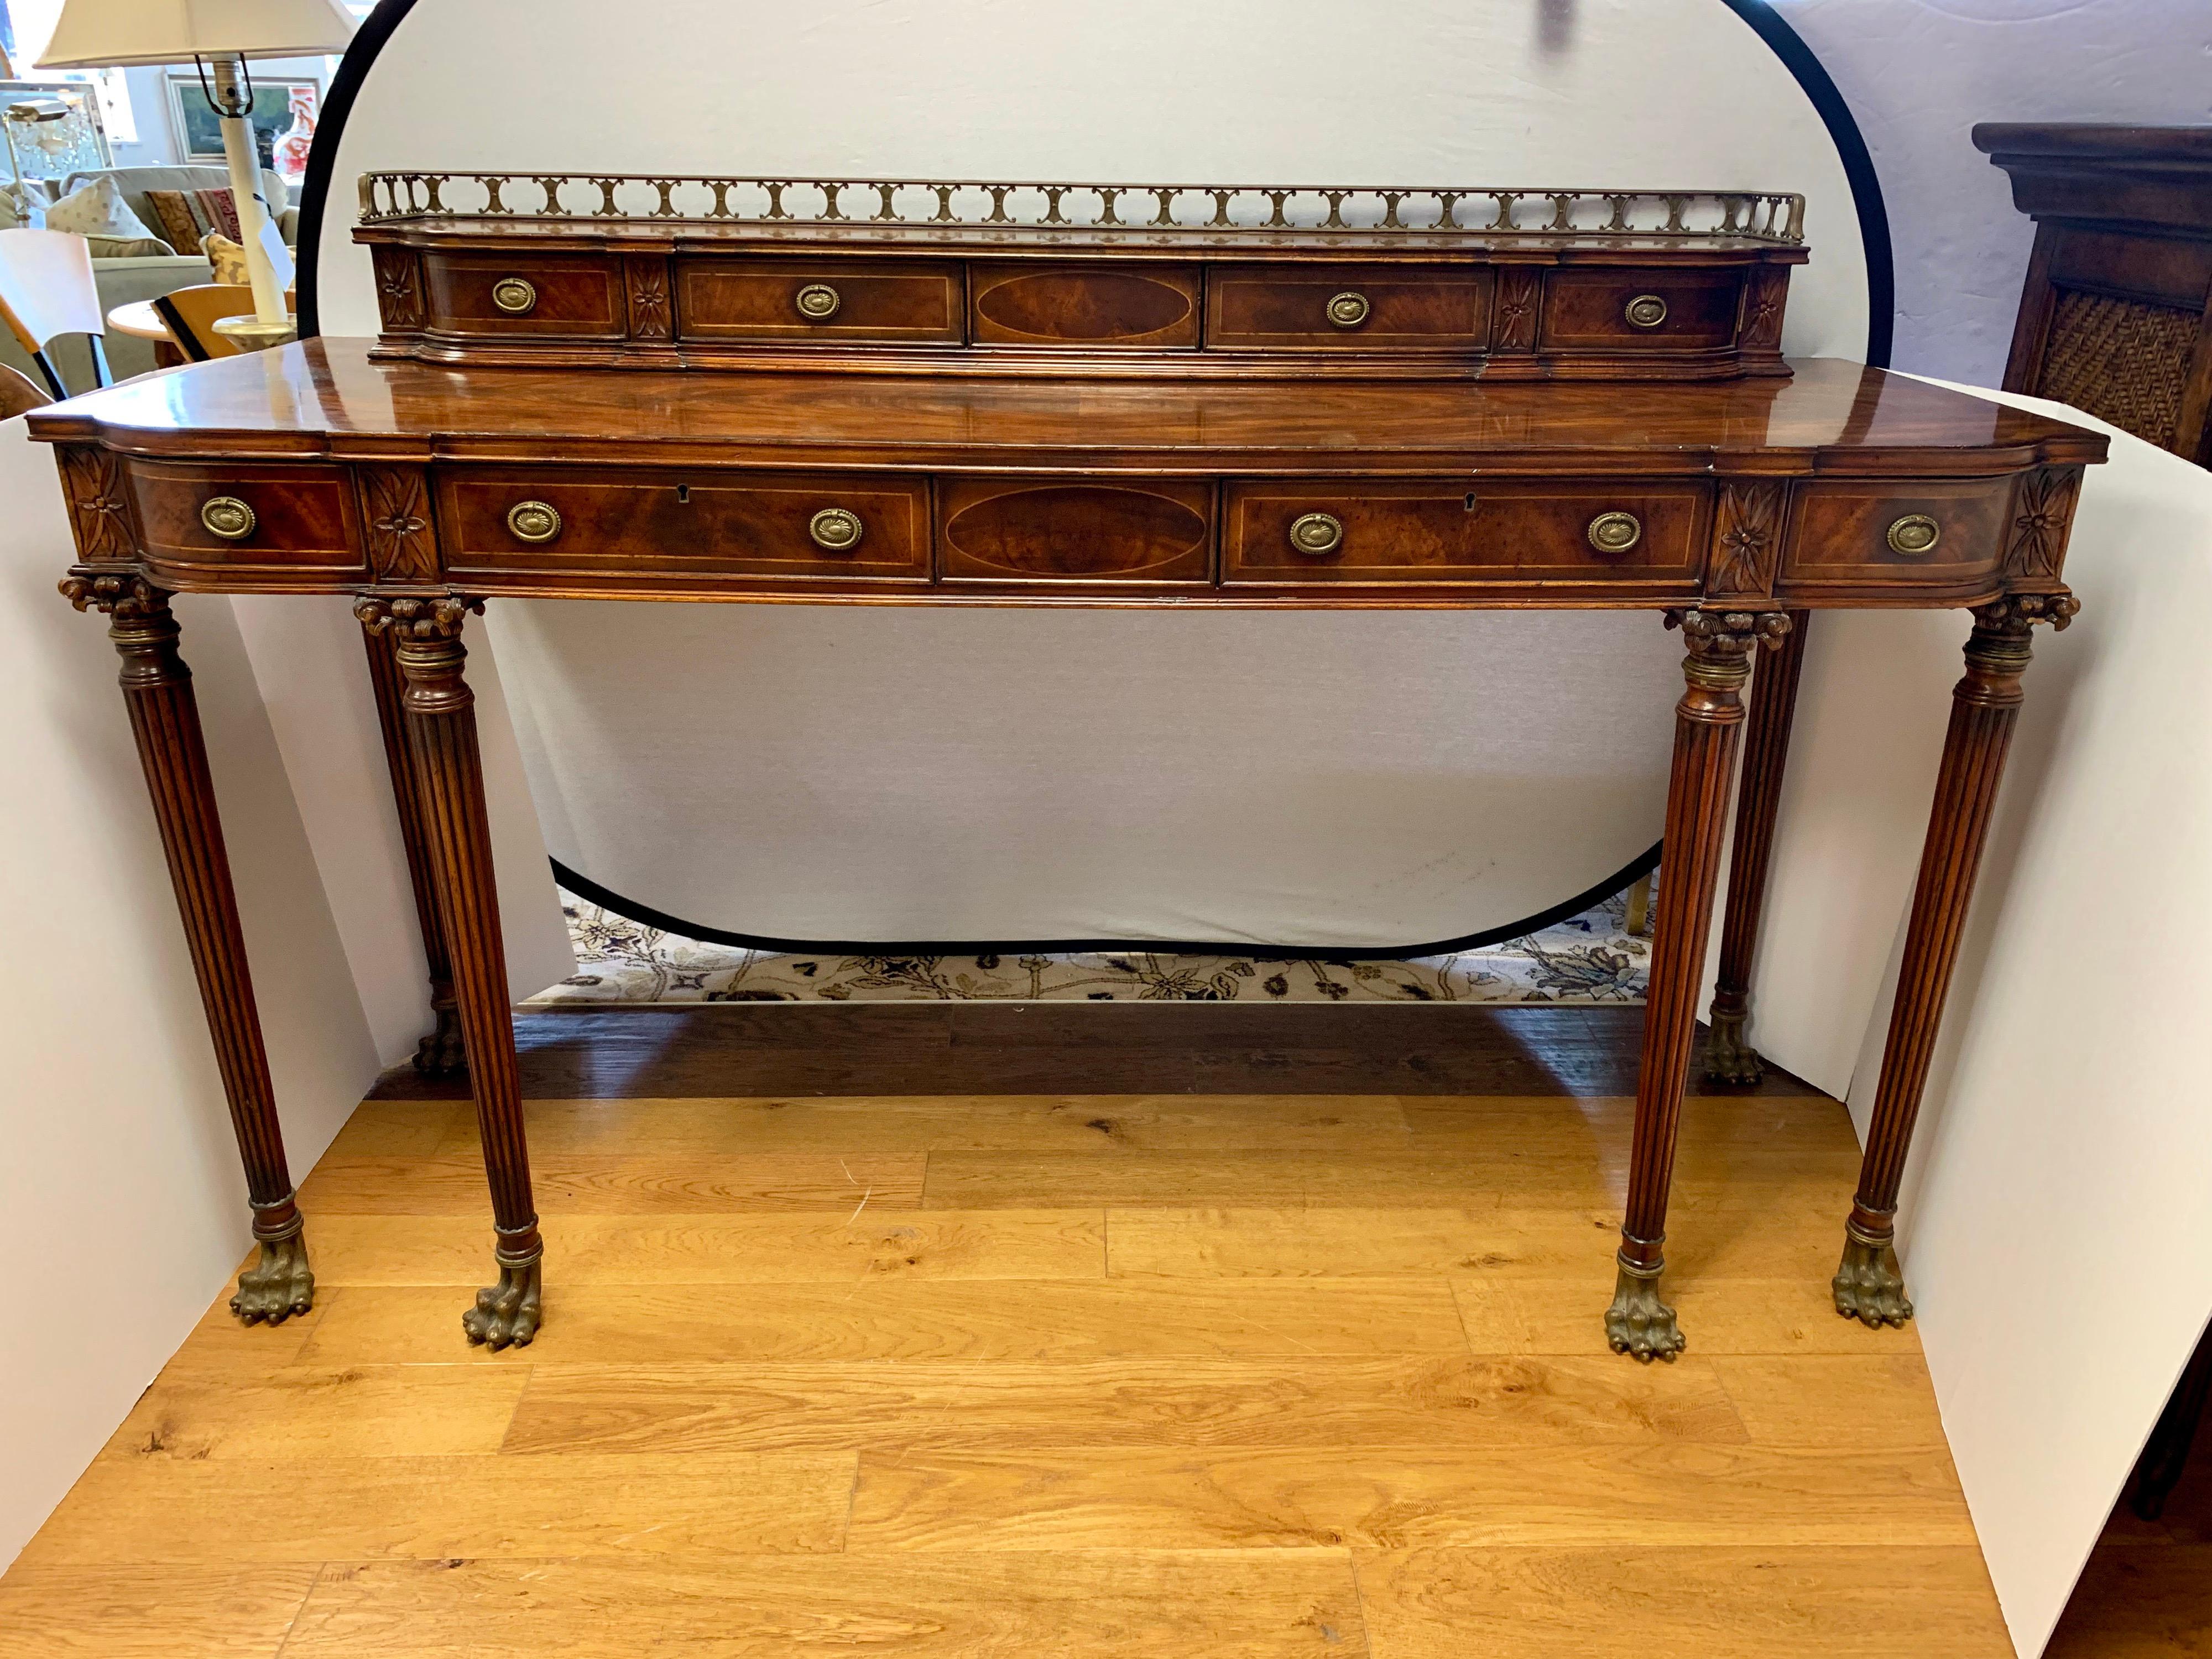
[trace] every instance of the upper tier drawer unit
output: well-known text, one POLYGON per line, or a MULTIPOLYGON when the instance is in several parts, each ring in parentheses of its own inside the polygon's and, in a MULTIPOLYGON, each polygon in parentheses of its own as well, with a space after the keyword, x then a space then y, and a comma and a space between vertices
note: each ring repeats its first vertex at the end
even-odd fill
POLYGON ((1807 258, 1796 198, 1751 195, 862 183, 652 179, 384 175, 366 179, 358 239, 372 249, 386 352, 460 363, 1130 376, 1710 380, 1787 374, 1779 349, 1789 269, 1807 258))

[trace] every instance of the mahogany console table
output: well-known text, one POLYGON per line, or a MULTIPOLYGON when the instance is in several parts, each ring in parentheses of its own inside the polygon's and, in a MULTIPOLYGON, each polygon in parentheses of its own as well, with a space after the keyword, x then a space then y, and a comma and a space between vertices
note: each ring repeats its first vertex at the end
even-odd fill
POLYGON ((1684 1346, 1659 1285, 1673 1154, 1752 660, 1760 645, 1783 647, 1760 680, 1715 1019, 1723 1071, 1746 1072, 1745 994, 1804 617, 1814 608, 1908 606, 1972 611, 1863 1169, 1833 1287, 1838 1311, 1880 1326, 1911 1316, 1892 1243, 1899 1178, 2038 621, 2063 628, 2075 609, 2061 570, 2081 469, 2104 458, 2101 435, 1854 364, 1778 356, 1786 267, 1804 258, 1796 198, 1534 191, 1371 191, 382 175, 362 183, 386 331, 380 342, 327 338, 155 375, 33 413, 34 435, 55 444, 80 554, 61 588, 110 623, 247 1170, 262 1252, 232 1304, 248 1322, 305 1310, 313 1294, 172 592, 348 592, 404 686, 394 751, 428 855, 424 911, 446 952, 486 1152, 499 1278, 463 1316, 468 1337, 496 1346, 531 1341, 546 1312, 463 632, 487 599, 512 597, 885 604, 1648 609, 1682 632, 1686 647, 1618 1286, 1604 1322, 1613 1348, 1648 1361, 1684 1346), (1007 202, 1049 193, 1048 210, 1013 223, 1007 202))

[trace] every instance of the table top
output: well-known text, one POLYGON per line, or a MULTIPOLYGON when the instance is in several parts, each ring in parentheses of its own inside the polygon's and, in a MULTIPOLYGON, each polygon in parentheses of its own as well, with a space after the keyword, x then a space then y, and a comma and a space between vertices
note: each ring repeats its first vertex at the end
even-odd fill
POLYGON ((119 303, 106 313, 106 320, 109 327, 118 332, 137 337, 157 341, 171 340, 173 336, 150 300, 119 303))
POLYGON ((1838 359, 1797 360, 1791 377, 1693 384, 1218 381, 535 368, 456 368, 373 356, 369 339, 325 337, 135 380, 36 411, 32 432, 46 440, 93 441, 128 453, 420 460, 547 459, 550 449, 594 459, 797 466, 992 466, 1089 471, 1417 474, 1509 467, 1517 472, 1688 476, 1716 471, 1972 477, 2103 459, 2104 436, 2038 415, 1838 359))

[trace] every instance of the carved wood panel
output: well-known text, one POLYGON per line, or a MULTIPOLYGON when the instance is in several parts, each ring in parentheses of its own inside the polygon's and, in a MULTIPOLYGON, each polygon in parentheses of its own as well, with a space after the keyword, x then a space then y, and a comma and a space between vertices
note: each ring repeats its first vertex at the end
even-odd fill
POLYGON ((1498 271, 1493 349, 1499 352, 1528 351, 1534 349, 1542 280, 1541 271, 1532 268, 1509 266, 1498 271))
POLYGON ((1789 279, 1786 267, 1760 266, 1752 269, 1746 280, 1738 344, 1741 350, 1779 350, 1789 279))
POLYGON ((1708 594, 1763 596, 1771 593, 1779 554, 1785 495, 1780 482, 1724 483, 1719 495, 1707 585, 1708 594))
POLYGON ((673 333, 668 264, 665 259, 655 258, 635 258, 625 261, 630 335, 635 341, 662 343, 672 339, 673 333))
POLYGON ((371 563, 380 580, 428 583, 440 580, 440 562, 423 472, 421 468, 363 465, 356 469, 361 492, 363 522, 371 563))
POLYGON ((2080 468, 2039 468, 2022 475, 2014 495, 2013 520, 2005 558, 2005 574, 2009 580, 2054 581, 2059 575, 2081 475, 2080 468))
POLYGON ((82 557, 88 562, 130 559, 135 554, 135 539, 120 461, 112 453, 95 445, 69 445, 58 449, 58 458, 76 538, 82 557))
POLYGON ((379 245, 372 249, 374 275, 384 327, 393 330, 414 330, 422 325, 423 310, 417 257, 412 249, 379 245))

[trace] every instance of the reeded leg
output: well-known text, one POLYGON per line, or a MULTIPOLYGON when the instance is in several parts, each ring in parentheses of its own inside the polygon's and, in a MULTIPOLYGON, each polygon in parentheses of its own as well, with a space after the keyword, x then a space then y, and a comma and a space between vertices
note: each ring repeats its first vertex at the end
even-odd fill
POLYGON ((260 1260, 241 1275, 231 1310, 246 1322, 278 1322, 313 1308, 313 1281, 285 1156, 226 851, 190 673, 176 647, 179 633, 166 593, 134 575, 75 575, 63 580, 60 590, 79 610, 97 609, 111 617, 110 636, 123 662, 120 678, 157 819, 246 1176, 260 1260))
POLYGON ((1719 973, 1712 1005, 1705 1074, 1711 1081, 1741 1085, 1757 1084, 1764 1073, 1759 1056, 1746 1040, 1751 973, 1767 884, 1775 825, 1801 672, 1808 612, 1789 611, 1790 628, 1776 649, 1759 665, 1751 687, 1735 831, 1735 847, 1724 915, 1719 973))
POLYGON ((1741 696, 1755 644, 1780 639, 1790 624, 1781 613, 1689 611, 1668 612, 1668 624, 1682 628, 1686 641, 1686 691, 1679 703, 1665 830, 1667 879, 1660 885, 1638 1085, 1631 1172, 1615 1297, 1604 1319, 1610 1346, 1642 1360, 1672 1359, 1685 1346, 1672 1309, 1659 1298, 1666 1213, 1678 1123, 1695 1033, 1695 1006, 1705 953, 1733 766, 1744 712, 1741 696))
POLYGON ((403 681, 391 636, 364 625, 363 639, 428 966, 434 1027, 422 1039, 412 1061, 416 1070, 426 1076, 458 1076, 465 1067, 465 1053, 459 1026, 448 953, 437 912, 427 847, 422 798, 409 751, 402 705, 403 681))
POLYGON ((540 1325, 540 1242, 532 1197, 471 692, 464 679, 465 652, 459 637, 469 604, 456 599, 362 599, 356 613, 372 630, 391 629, 404 684, 402 702, 422 814, 436 911, 445 921, 459 1022, 466 1044, 495 1223, 498 1284, 481 1291, 462 1320, 469 1340, 496 1348, 530 1343, 540 1325))
POLYGON ((1978 610, 1966 653, 1966 673, 1957 685, 1908 930, 1860 1180, 1832 1291, 1838 1314, 1875 1326, 1901 1325, 1913 1316, 1894 1249, 1894 1218, 1901 1176, 2021 697, 2021 680, 2030 658, 2030 625, 2041 620, 2063 629, 2079 606, 2070 594, 2010 596, 1978 610))

